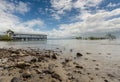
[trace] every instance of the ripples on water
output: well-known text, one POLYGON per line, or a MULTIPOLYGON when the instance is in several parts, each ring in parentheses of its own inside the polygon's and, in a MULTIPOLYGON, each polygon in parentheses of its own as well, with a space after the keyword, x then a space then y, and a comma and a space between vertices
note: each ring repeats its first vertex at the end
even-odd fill
POLYGON ((18 41, 14 42, 16 41, 10 42, 5 42, 1 41, 0 43, 0 47, 10 47, 21 48, 25 48, 29 47, 33 48, 48 49, 54 49, 59 48, 63 50, 66 49, 66 51, 70 49, 72 49, 76 51, 83 51, 98 52, 104 52, 119 53, 120 51, 120 40, 109 41, 107 40, 77 40, 71 39, 73 40, 53 40, 37 41, 21 41, 23 42, 18 41))

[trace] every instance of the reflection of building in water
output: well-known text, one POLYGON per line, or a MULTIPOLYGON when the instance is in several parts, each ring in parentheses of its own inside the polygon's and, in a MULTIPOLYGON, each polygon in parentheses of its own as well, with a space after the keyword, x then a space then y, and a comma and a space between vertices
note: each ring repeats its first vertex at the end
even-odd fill
POLYGON ((10 30, 8 30, 7 33, 7 35, 13 39, 14 40, 46 40, 47 39, 47 35, 43 34, 28 34, 20 33, 16 33, 10 30))

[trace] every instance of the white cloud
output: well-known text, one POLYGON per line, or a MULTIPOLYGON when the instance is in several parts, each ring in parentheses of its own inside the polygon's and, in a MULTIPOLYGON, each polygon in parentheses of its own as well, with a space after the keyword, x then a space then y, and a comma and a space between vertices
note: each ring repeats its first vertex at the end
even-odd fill
POLYGON ((56 19, 59 20, 60 19, 60 15, 66 14, 65 13, 65 11, 70 11, 72 8, 72 0, 51 0, 51 4, 53 8, 53 10, 51 11, 55 12, 51 15, 56 19))
POLYGON ((23 14, 29 11, 31 9, 27 6, 29 5, 23 2, 19 2, 18 5, 17 4, 15 10, 16 8, 16 12, 18 12, 22 14, 23 14))
POLYGON ((50 15, 53 17, 58 20, 60 19, 60 16, 59 15, 54 13, 55 14, 50 15))
POLYGON ((32 27, 36 26, 36 25, 40 27, 41 27, 45 24, 44 23, 41 19, 37 18, 39 19, 33 19, 26 22, 22 22, 21 20, 22 19, 12 13, 17 12, 19 12, 17 13, 23 14, 29 11, 29 7, 28 7, 27 3, 19 2, 18 5, 16 5, 12 3, 8 2, 4 0, 1 0, 0 3, 0 32, 4 32, 9 29, 10 29, 16 32, 20 32, 33 33, 44 33, 38 30, 34 30, 32 27))
POLYGON ((86 12, 86 14, 81 15, 81 18, 84 20, 81 22, 82 21, 78 22, 77 22, 69 24, 63 24, 59 26, 59 29, 54 29, 52 32, 48 33, 52 36, 57 37, 66 37, 75 36, 79 34, 83 34, 91 32, 93 33, 96 32, 98 33, 103 32, 107 32, 112 31, 116 29, 120 29, 120 25, 119 20, 120 22, 120 16, 117 15, 120 15, 120 8, 117 8, 117 9, 110 11, 104 11, 106 10, 98 11, 98 12, 94 14, 89 14, 91 13, 86 12), (119 17, 114 17, 117 16, 119 17))
POLYGON ((37 25, 37 26, 41 26, 40 27, 44 25, 44 22, 40 19, 34 19, 23 23, 22 24, 27 27, 33 27, 37 25))
POLYGON ((116 3, 110 3, 106 6, 109 7, 115 7, 120 6, 120 3, 114 4, 116 3))
POLYGON ((82 10, 83 11, 87 10, 85 9, 91 7, 96 7, 97 9, 97 6, 103 1, 101 0, 76 0, 74 3, 73 0, 51 0, 51 4, 53 8, 54 12, 52 16, 58 19, 58 15, 60 20, 60 15, 64 15, 66 12, 67 11, 71 11, 73 8, 78 9, 79 9, 82 14, 82 10))
POLYGON ((8 2, 5 0, 1 0, 0 3, 0 12, 14 13, 17 12, 23 14, 29 11, 31 9, 27 6, 29 5, 23 2, 19 2, 16 4, 8 2))
POLYGON ((73 7, 77 8, 84 9, 87 7, 94 7, 98 5, 103 1, 101 0, 77 0, 73 5, 73 7))
MULTIPOLYGON (((62 12, 62 11, 67 10, 71 10, 72 6, 72 0, 51 0, 52 7, 56 10, 58 10, 62 12)), ((61 14, 58 12, 57 12, 57 13, 61 14)))

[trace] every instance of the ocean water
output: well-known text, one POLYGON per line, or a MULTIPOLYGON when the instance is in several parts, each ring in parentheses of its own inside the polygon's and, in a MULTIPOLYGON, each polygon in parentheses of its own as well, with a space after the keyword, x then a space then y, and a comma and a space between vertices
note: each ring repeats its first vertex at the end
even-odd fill
POLYGON ((69 39, 65 40, 61 39, 63 40, 52 40, 36 41, 14 41, 8 42, 0 41, 0 47, 2 48, 7 47, 7 48, 9 47, 20 48, 24 49, 22 48, 29 48, 27 47, 36 48, 45 49, 56 50, 54 49, 58 48, 63 51, 67 52, 67 53, 71 54, 71 52, 69 53, 70 49, 71 49, 75 52, 87 52, 102 53, 110 53, 115 55, 119 55, 120 53, 120 40, 115 40, 111 41, 107 40, 83 40, 69 39))
POLYGON ((68 39, 64 40, 63 39, 59 40, 52 40, 36 41, 7 41, 9 42, 5 41, 0 41, 0 48, 6 47, 9 48, 7 47, 22 48, 26 48, 30 47, 33 48, 48 49, 54 49, 59 48, 64 50, 65 49, 67 50, 72 49, 77 51, 78 50, 82 50, 80 51, 84 50, 98 52, 102 51, 103 52, 108 52, 106 51, 111 52, 120 52, 120 40, 115 40, 111 41, 107 40, 80 40, 72 39, 68 39))

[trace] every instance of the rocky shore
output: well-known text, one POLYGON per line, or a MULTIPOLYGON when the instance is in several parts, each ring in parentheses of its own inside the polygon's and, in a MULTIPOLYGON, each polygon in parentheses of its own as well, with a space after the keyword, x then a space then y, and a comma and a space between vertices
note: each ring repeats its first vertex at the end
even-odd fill
MULTIPOLYGON (((75 55, 75 57, 68 57, 62 56, 62 51, 58 50, 58 51, 49 50, 41 49, 43 50, 37 49, 30 49, 32 48, 26 49, 19 49, 11 48, 5 49, 7 48, 1 48, 0 51, 0 82, 113 82, 110 78, 113 78, 114 82, 118 82, 120 81, 120 79, 115 79, 114 81, 114 77, 111 73, 107 76, 100 76, 99 73, 100 72, 96 73, 91 70, 87 70, 86 66, 83 64, 84 65, 80 65, 78 62, 74 61, 74 59, 83 60, 79 58, 81 58, 84 55, 78 52, 75 55)), ((97 67, 94 69, 97 71, 100 69, 97 67)), ((84 58, 84 61, 87 61, 88 59, 89 58, 84 58)), ((85 54, 89 55, 92 53, 87 53, 85 54)), ((92 60, 92 62, 96 62, 96 60, 92 60)), ((96 66, 99 66, 99 64, 96 64, 96 66)), ((69 51, 72 52, 72 50, 69 51)))

